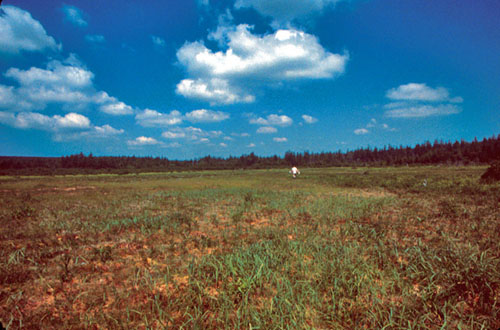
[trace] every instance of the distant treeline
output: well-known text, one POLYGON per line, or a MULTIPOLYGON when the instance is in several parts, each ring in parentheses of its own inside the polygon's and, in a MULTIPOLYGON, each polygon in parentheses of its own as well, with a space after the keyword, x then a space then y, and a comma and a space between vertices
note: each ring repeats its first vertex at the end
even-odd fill
POLYGON ((236 157, 221 158, 208 156, 192 160, 170 160, 164 157, 106 156, 98 156, 79 154, 60 157, 20 157, 4 156, 0 157, 0 175, 31 175, 86 173, 122 173, 172 171, 198 170, 279 168, 295 165, 301 167, 360 166, 388 166, 444 164, 455 165, 486 164, 500 159, 500 134, 496 137, 486 138, 481 141, 475 139, 471 142, 462 141, 450 142, 437 141, 433 143, 427 142, 411 147, 397 147, 389 146, 381 149, 375 148, 363 148, 352 151, 323 152, 319 153, 304 152, 300 153, 292 152, 286 152, 284 157, 277 156, 259 157, 253 153, 236 157))

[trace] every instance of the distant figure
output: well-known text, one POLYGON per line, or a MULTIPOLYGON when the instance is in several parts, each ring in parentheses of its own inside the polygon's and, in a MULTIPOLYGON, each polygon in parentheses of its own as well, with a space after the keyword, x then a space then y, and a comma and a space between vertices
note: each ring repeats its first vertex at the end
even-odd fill
POLYGON ((298 176, 296 175, 300 175, 300 171, 296 168, 298 167, 293 166, 295 167, 292 167, 290 171, 288 172, 291 173, 294 179, 298 176))

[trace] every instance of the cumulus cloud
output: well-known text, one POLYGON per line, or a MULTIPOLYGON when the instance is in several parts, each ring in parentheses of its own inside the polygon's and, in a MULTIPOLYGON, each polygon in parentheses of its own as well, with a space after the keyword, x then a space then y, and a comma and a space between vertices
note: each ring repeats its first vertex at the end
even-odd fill
POLYGON ((99 126, 95 126, 92 133, 96 136, 102 137, 106 137, 116 135, 123 134, 125 130, 121 129, 116 129, 106 124, 107 125, 99 126))
POLYGON ((162 133, 162 136, 167 139, 185 139, 194 142, 208 142, 210 138, 215 138, 220 137, 224 134, 220 131, 214 131, 216 130, 209 131, 205 131, 200 128, 189 126, 191 127, 175 127, 169 130, 162 133))
POLYGON ((14 88, 11 86, 0 85, 0 108, 9 108, 13 107, 16 103, 16 96, 14 92, 14 88))
POLYGON ((460 108, 455 105, 451 104, 444 104, 442 105, 419 105, 399 107, 386 111, 385 114, 386 116, 394 118, 419 118, 433 116, 439 116, 455 114, 460 113, 460 108))
POLYGON ((133 114, 133 110, 132 107, 124 103, 125 102, 117 101, 119 102, 110 103, 100 106, 100 110, 105 113, 112 115, 126 115, 133 114))
POLYGON ((54 60, 49 62, 45 69, 35 67, 25 70, 14 68, 8 69, 4 76, 18 83, 19 87, 0 85, 0 107, 8 109, 12 111, 43 110, 50 104, 59 104, 63 109, 72 111, 85 109, 92 105, 103 112, 114 115, 124 115, 133 113, 133 108, 102 91, 97 92, 93 84, 94 74, 83 66, 74 55, 70 55, 65 61, 54 60))
MULTIPOLYGON (((417 83, 410 83, 405 85, 401 85, 397 88, 393 88, 387 91, 386 95, 389 99, 394 100, 419 101, 450 101, 449 93, 447 89, 442 87, 433 88, 429 87, 425 84, 417 83)), ((460 102, 463 100, 459 97, 457 98, 453 98, 453 102, 460 102)))
POLYGON ((276 137, 272 139, 274 140, 272 141, 279 142, 286 142, 289 140, 285 137, 276 137))
POLYGON ((74 87, 79 88, 91 86, 94 75, 93 73, 81 67, 66 65, 58 61, 52 61, 47 64, 47 69, 43 69, 32 67, 27 70, 20 70, 16 68, 12 68, 7 71, 5 75, 6 77, 14 79, 22 86, 32 86, 34 85, 51 87, 62 86, 70 88, 74 87))
POLYGON ((219 146, 224 147, 224 148, 228 146, 227 144, 222 142, 222 143, 219 144, 219 146))
POLYGON ((340 0, 310 0, 306 1, 302 0, 275 0, 271 1, 267 0, 237 0, 234 5, 236 9, 247 8, 253 8, 262 15, 272 17, 276 24, 285 24, 297 19, 306 17, 313 14, 317 14, 329 6, 333 5, 340 0))
POLYGON ((264 35, 256 35, 251 32, 252 27, 244 24, 233 27, 226 27, 218 34, 211 36, 217 39, 225 50, 215 52, 209 49, 200 41, 187 43, 177 51, 178 62, 184 66, 191 77, 183 80, 177 85, 177 93, 186 97, 201 99, 212 103, 227 104, 246 102, 253 102, 256 98, 249 89, 250 85, 274 84, 284 81, 288 81, 304 79, 322 79, 332 78, 343 73, 348 59, 348 54, 334 54, 325 50, 319 43, 316 37, 295 29, 278 30, 273 33, 264 35))
POLYGON ((230 85, 227 80, 215 78, 209 78, 207 79, 199 79, 195 80, 191 79, 183 79, 176 87, 176 93, 189 98, 199 99, 208 102, 211 104, 223 104, 246 103, 251 103, 255 101, 255 96, 245 93, 239 88, 230 85))
POLYGON ((385 105, 385 116, 395 118, 422 118, 432 116, 440 116, 456 114, 462 111, 456 104, 463 102, 462 96, 450 97, 449 91, 445 87, 430 88, 426 84, 414 83, 409 83, 395 88, 389 89, 386 93, 386 97, 393 101, 385 105))
POLYGON ((265 126, 258 128, 256 132, 260 134, 270 134, 278 132, 276 131, 278 130, 274 127, 270 126, 265 126))
POLYGON ((354 134, 359 135, 364 135, 369 133, 370 132, 366 129, 364 128, 360 128, 355 130, 354 129, 354 134))
POLYGON ((251 143, 247 145, 247 147, 252 148, 256 146, 254 143, 251 143))
POLYGON ((255 124, 269 126, 281 126, 283 127, 292 125, 293 121, 290 117, 284 115, 270 114, 272 115, 269 115, 265 118, 260 117, 258 118, 254 118, 249 121, 251 124, 255 124))
POLYGON ((93 43, 101 44, 105 42, 106 41, 104 36, 102 35, 86 35, 85 38, 86 41, 93 43))
POLYGON ((64 116, 55 115, 51 117, 35 112, 21 112, 16 114, 8 112, 0 112, 0 122, 4 124, 18 128, 27 129, 31 128, 35 129, 51 131, 55 131, 63 129, 87 129, 92 127, 89 119, 81 114, 73 113, 69 113, 64 116))
POLYGON ((229 118, 229 114, 221 111, 215 111, 203 109, 198 109, 200 110, 196 110, 186 113, 185 115, 186 119, 194 123, 203 122, 219 122, 225 120, 229 118))
POLYGON ((302 117, 305 123, 310 124, 316 123, 318 120, 318 119, 313 117, 309 115, 304 115, 306 114, 302 115, 302 117))
POLYGON ((141 136, 139 137, 138 137, 134 140, 129 140, 127 141, 127 145, 135 147, 140 146, 157 145, 161 143, 152 137, 141 136))
POLYGON ((82 11, 78 8, 74 6, 66 5, 64 5, 62 9, 65 15, 66 20, 67 20, 73 24, 80 27, 86 27, 88 24, 83 17, 83 15, 82 11))
POLYGON ((176 110, 174 110, 169 113, 163 113, 153 110, 149 109, 145 109, 145 110, 137 114, 135 118, 138 124, 144 127, 161 127, 174 125, 182 123, 182 116, 180 112, 176 110))
POLYGON ((80 114, 76 113, 69 113, 62 117, 57 115, 53 117, 56 121, 57 126, 67 128, 86 128, 90 127, 90 120, 86 117, 80 114))
POLYGON ((22 52, 20 51, 37 52, 46 50, 59 51, 61 48, 51 36, 48 36, 46 31, 40 23, 40 22, 34 19, 29 12, 13 6, 2 6, 0 10, 0 52, 15 54, 22 52))

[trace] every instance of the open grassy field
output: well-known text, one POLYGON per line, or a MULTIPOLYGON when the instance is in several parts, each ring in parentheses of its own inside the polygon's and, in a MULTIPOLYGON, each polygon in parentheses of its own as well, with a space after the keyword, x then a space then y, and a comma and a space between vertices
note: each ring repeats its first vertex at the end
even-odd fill
POLYGON ((361 168, 301 169, 302 175, 294 181, 288 174, 288 170, 214 171, 156 174, 35 177, 0 177, 0 320, 6 328, 100 328, 274 329, 289 328, 344 329, 497 329, 500 325, 500 184, 480 184, 478 180, 485 167, 403 167, 399 168, 361 168))

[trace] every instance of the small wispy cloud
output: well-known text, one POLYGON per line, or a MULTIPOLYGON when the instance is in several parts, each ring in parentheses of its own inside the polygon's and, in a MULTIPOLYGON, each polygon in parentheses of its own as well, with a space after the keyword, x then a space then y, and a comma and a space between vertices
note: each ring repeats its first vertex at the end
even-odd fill
POLYGON ((270 134, 278 132, 276 131, 278 130, 274 127, 270 126, 265 126, 258 128, 256 132, 260 134, 270 134))
POLYGON ((160 37, 152 35, 151 34, 151 38, 154 45, 158 47, 164 47, 166 43, 164 39, 160 37))
POLYGON ((227 119, 231 116, 229 114, 221 111, 217 111, 202 109, 198 109, 200 110, 195 110, 187 113, 185 114, 185 118, 189 121, 194 122, 192 123, 207 122, 219 122, 227 119))
POLYGON ((450 104, 444 104, 442 105, 414 105, 416 106, 409 105, 396 108, 386 111, 385 114, 387 117, 398 118, 421 118, 433 116, 441 116, 455 114, 462 112, 456 105, 450 104))
POLYGON ((273 141, 281 143, 283 142, 287 142, 289 140, 285 137, 277 137, 273 138, 273 141))
POLYGON ((91 43, 95 43, 100 44, 105 43, 105 37, 102 35, 89 35, 89 34, 85 36, 85 40, 91 43))
POLYGON ((302 115, 302 117, 305 123, 310 124, 316 123, 318 120, 318 119, 313 117, 309 115, 304 115, 306 114, 302 115))
POLYGON ((88 25, 87 21, 83 18, 83 14, 81 10, 78 8, 74 6, 68 5, 64 5, 62 9, 65 15, 66 20, 67 20, 73 24, 80 27, 85 27, 88 25))
POLYGON ((369 133, 369 131, 367 129, 363 128, 358 128, 360 129, 355 129, 354 132, 354 134, 359 135, 364 135, 369 133))
POLYGON ((140 146, 157 145, 161 143, 152 137, 140 136, 141 137, 137 137, 135 140, 131 140, 127 141, 127 145, 135 147, 140 146))

